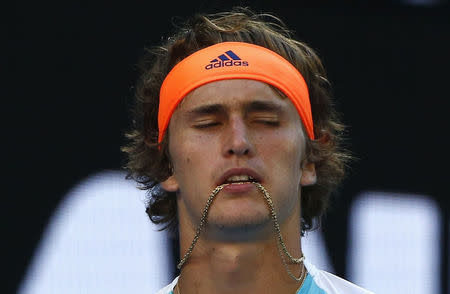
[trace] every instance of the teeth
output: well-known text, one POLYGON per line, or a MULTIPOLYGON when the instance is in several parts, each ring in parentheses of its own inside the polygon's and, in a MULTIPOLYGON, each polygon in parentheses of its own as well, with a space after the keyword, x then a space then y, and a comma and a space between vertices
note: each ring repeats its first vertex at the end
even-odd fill
POLYGON ((227 178, 226 182, 243 182, 254 181, 254 178, 250 176, 246 175, 235 175, 228 178, 227 178))

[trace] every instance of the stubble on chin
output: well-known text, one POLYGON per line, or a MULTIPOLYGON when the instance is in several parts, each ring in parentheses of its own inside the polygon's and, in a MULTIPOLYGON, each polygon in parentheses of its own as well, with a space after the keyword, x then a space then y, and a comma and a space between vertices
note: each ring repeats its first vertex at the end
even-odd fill
POLYGON ((205 227, 205 238, 212 239, 219 241, 238 242, 273 238, 273 226, 271 225, 272 221, 267 210, 265 214, 247 215, 229 216, 216 216, 212 215, 208 220, 205 227))

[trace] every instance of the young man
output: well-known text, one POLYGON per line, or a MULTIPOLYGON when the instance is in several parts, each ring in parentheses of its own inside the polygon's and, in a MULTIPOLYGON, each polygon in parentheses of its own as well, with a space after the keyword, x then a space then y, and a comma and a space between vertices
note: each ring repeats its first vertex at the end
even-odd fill
POLYGON ((370 292, 333 275, 317 269, 302 256, 300 239, 305 231, 312 229, 326 209, 330 193, 343 177, 345 161, 350 157, 340 146, 342 127, 332 106, 328 83, 320 59, 308 46, 291 38, 287 30, 273 17, 266 15, 256 15, 243 8, 226 13, 195 17, 163 46, 152 51, 143 65, 143 73, 137 88, 134 128, 128 135, 131 143, 123 149, 128 155, 127 167, 131 176, 152 193, 146 212, 154 223, 165 224, 166 228, 178 229, 180 244, 180 276, 157 293, 216 293, 220 294, 261 293, 335 293, 346 294, 370 292))

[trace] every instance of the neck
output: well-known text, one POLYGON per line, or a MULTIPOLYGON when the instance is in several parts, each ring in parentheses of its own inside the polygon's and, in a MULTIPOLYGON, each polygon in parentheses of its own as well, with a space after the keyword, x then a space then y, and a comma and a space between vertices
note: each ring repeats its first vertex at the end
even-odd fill
MULTIPOLYGON (((263 244, 229 245, 217 244, 206 254, 204 258, 193 256, 183 268, 177 285, 183 294, 200 293, 234 294, 263 293, 267 294, 272 293, 295 293, 299 287, 301 282, 298 282, 289 277, 281 261, 277 248, 269 244, 261 245, 263 244)), ((303 264, 298 265, 289 265, 290 269, 296 276, 300 276, 303 264)))
MULTIPOLYGON (((248 240, 244 242, 226 242, 208 238, 200 238, 190 258, 183 266, 177 286, 182 294, 190 294, 194 293, 205 294, 215 293, 220 294, 237 294, 260 293, 264 294, 275 293, 295 293, 302 281, 296 281, 289 276, 286 267, 283 263, 275 235, 271 232, 266 239, 248 240)), ((285 245, 293 257, 302 257, 300 242, 300 232, 299 219, 295 217, 284 224, 281 229, 285 245)), ((194 231, 186 234, 186 230, 180 230, 180 240, 181 257, 190 245, 194 231)), ((292 264, 286 256, 287 268, 298 278, 304 269, 302 264, 292 264)))

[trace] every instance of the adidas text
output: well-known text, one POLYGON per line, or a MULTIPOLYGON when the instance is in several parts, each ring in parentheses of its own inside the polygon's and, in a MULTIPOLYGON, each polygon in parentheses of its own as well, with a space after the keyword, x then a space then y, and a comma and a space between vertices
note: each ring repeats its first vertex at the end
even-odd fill
POLYGON ((235 60, 229 60, 227 61, 219 61, 212 63, 210 63, 204 67, 208 70, 210 69, 223 67, 228 66, 247 66, 249 65, 247 61, 235 60))

